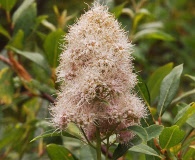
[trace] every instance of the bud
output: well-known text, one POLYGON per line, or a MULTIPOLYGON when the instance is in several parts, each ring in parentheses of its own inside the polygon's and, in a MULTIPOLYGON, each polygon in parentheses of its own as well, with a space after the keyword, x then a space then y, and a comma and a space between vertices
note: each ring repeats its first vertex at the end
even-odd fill
POLYGON ((131 57, 132 45, 128 40, 126 34, 112 14, 109 13, 106 7, 95 3, 94 6, 79 19, 74 25, 70 27, 69 32, 64 38, 65 42, 63 53, 60 56, 60 64, 57 70, 57 76, 58 80, 61 84, 56 103, 51 109, 53 117, 53 122, 55 126, 61 130, 64 130, 69 122, 72 122, 83 129, 90 140, 95 140, 96 125, 99 127, 102 137, 111 134, 116 134, 116 136, 120 142, 127 142, 134 136, 130 131, 122 131, 129 126, 141 123, 140 119, 146 116, 145 108, 143 103, 133 90, 137 82, 136 74, 133 72, 132 55, 131 57))

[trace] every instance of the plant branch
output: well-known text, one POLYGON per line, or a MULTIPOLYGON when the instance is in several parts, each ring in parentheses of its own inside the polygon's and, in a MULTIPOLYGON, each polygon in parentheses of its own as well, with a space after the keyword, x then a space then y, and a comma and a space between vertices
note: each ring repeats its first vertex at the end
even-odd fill
POLYGON ((9 59, 1 55, 0 56, 0 60, 6 64, 12 67, 12 64, 9 59))

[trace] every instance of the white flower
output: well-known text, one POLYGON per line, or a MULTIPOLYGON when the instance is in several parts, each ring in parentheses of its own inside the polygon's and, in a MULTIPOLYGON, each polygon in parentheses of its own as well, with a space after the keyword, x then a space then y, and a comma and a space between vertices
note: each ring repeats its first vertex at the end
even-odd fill
POLYGON ((133 91, 134 86, 137 84, 137 80, 136 75, 133 71, 132 56, 131 57, 132 47, 124 31, 119 24, 105 6, 95 4, 90 10, 80 17, 80 18, 74 25, 70 27, 69 32, 65 37, 66 44, 65 44, 63 52, 60 56, 60 64, 57 70, 58 81, 62 82, 61 86, 55 106, 51 107, 53 118, 53 122, 55 126, 63 130, 69 122, 73 122, 83 129, 92 141, 95 137, 94 134, 96 124, 100 129, 102 136, 112 132, 118 136, 121 142, 125 142, 132 138, 133 134, 120 131, 129 126, 140 123, 140 119, 146 116, 144 105, 141 100, 137 97, 133 91), (132 136, 125 137, 125 135, 130 135, 132 136))

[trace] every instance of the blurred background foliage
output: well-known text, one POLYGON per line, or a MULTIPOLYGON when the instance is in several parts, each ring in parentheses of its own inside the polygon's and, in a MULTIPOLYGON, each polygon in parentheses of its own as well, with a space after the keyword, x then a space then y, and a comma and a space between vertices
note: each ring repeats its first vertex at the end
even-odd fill
MULTIPOLYGON (((68 32, 68 25, 73 24, 78 17, 92 4, 93 0, 52 0, 48 1, 44 0, 0 0, 0 159, 10 160, 15 159, 29 160, 30 159, 48 159, 48 155, 46 151, 46 145, 51 143, 68 145, 70 150, 74 150, 75 154, 82 159, 92 159, 93 153, 86 150, 88 146, 84 146, 78 142, 64 137, 49 137, 29 143, 34 137, 40 134, 53 129, 49 122, 48 118, 50 117, 48 108, 50 103, 54 102, 58 85, 54 83, 56 79, 55 70, 58 65, 58 59, 63 43, 63 36, 68 32)), ((146 83, 150 94, 150 101, 151 111, 154 117, 156 116, 157 103, 159 95, 160 85, 164 77, 176 66, 183 63, 184 69, 177 97, 173 100, 172 105, 164 115, 163 123, 168 127, 172 124, 173 118, 186 102, 188 104, 193 101, 195 82, 195 53, 194 49, 195 45, 195 4, 194 0, 111 0, 107 0, 106 2, 110 10, 122 24, 134 46, 135 68, 142 78, 144 83, 146 83)), ((130 152, 126 155, 130 159, 144 159, 143 154, 136 154, 130 152)), ((190 132, 193 139, 195 134, 190 132)), ((190 150, 190 154, 194 153, 194 150, 190 150)), ((192 123, 192 119, 188 125, 192 123)), ((187 130, 190 127, 186 126, 187 130)))

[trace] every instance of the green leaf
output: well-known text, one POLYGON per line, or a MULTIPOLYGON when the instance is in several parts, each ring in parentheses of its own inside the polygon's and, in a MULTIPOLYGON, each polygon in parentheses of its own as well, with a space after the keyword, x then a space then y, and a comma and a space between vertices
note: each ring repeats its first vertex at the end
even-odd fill
POLYGON ((147 131, 148 137, 147 141, 152 140, 150 139, 157 138, 159 136, 162 131, 164 127, 162 125, 158 125, 154 124, 155 125, 152 125, 144 129, 147 131))
POLYGON ((154 156, 159 157, 161 158, 160 154, 159 156, 158 154, 154 149, 142 143, 136 146, 134 146, 128 150, 131 151, 132 151, 141 153, 154 156))
POLYGON ((174 41, 175 39, 170 35, 160 30, 151 28, 149 29, 144 29, 138 32, 134 35, 134 40, 136 41, 144 38, 151 39, 156 39, 166 41, 174 41))
POLYGON ((113 154, 112 160, 116 160, 120 157, 124 155, 128 150, 130 148, 136 145, 139 145, 142 141, 142 139, 137 136, 134 137, 134 138, 127 143, 124 144, 120 144, 119 142, 119 144, 115 150, 113 154))
POLYGON ((157 22, 151 22, 140 25, 141 30, 142 29, 146 29, 157 28, 163 28, 163 23, 159 21, 157 22))
POLYGON ((140 137, 143 141, 147 141, 148 137, 148 135, 145 129, 142 127, 138 125, 133 125, 135 126, 129 126, 128 129, 129 130, 131 131, 140 137))
POLYGON ((21 55, 35 63, 47 71, 47 72, 49 75, 51 71, 50 70, 49 66, 47 62, 43 56, 43 55, 40 54, 35 52, 22 51, 10 46, 8 46, 8 48, 20 55, 21 55))
POLYGON ((140 76, 138 76, 138 81, 139 81, 137 85, 136 84, 136 88, 138 92, 138 93, 144 100, 147 105, 147 109, 146 107, 147 113, 148 113, 147 118, 143 118, 141 121, 141 123, 143 127, 152 125, 153 124, 154 124, 153 118, 150 111, 150 96, 147 86, 144 82, 140 76))
POLYGON ((11 70, 8 68, 4 68, 0 70, 0 98, 1 96, 0 100, 0 104, 4 103, 6 104, 10 104, 12 101, 13 96, 14 92, 14 88, 12 78, 12 74, 13 74, 11 70))
POLYGON ((150 15, 150 12, 146 9, 143 8, 141 9, 137 12, 136 13, 136 14, 133 20, 133 31, 135 31, 138 25, 141 20, 142 19, 146 16, 150 15))
POLYGON ((79 139, 79 138, 67 132, 63 131, 64 132, 60 132, 48 131, 50 132, 46 132, 34 138, 29 142, 31 142, 35 141, 41 138, 54 137, 63 136, 72 138, 79 139))
MULTIPOLYGON (((13 18, 14 24, 14 29, 13 34, 15 34, 19 31, 17 30, 23 30, 25 37, 25 38, 30 35, 33 29, 33 27, 36 23, 36 19, 37 13, 36 4, 34 3, 29 6, 29 7, 22 11, 20 15, 19 16, 15 22, 13 18)), ((25 0, 24 2, 26 2, 25 0)))
POLYGON ((194 128, 195 128, 195 122, 194 124, 195 120, 195 114, 194 114, 186 121, 187 123, 188 124, 194 128))
POLYGON ((0 0, 0 6, 8 12, 10 12, 12 8, 13 8, 17 1, 18 0, 0 0))
POLYGON ((50 33, 46 38, 44 42, 44 49, 46 53, 46 56, 52 68, 56 68, 57 64, 58 66, 58 61, 59 55, 61 52, 60 47, 60 43, 62 43, 62 39, 65 34, 63 30, 60 29, 50 33))
POLYGON ((159 101, 158 103, 157 110, 159 114, 159 116, 163 116, 162 115, 168 106, 169 106, 173 99, 176 94, 179 87, 180 79, 183 69, 183 64, 180 65, 175 67, 163 80, 161 84, 160 91, 159 101))
POLYGON ((121 14, 124 7, 127 3, 128 2, 125 2, 115 7, 111 10, 112 14, 113 12, 114 14, 117 19, 121 14))
POLYGON ((52 88, 45 84, 41 83, 38 81, 34 79, 33 78, 30 82, 32 87, 36 88, 37 89, 42 92, 47 93, 51 95, 55 94, 56 92, 57 91, 53 88, 52 88))
POLYGON ((148 88, 150 92, 151 99, 152 103, 159 94, 160 89, 160 85, 164 77, 171 71, 173 67, 173 63, 169 63, 161 67, 156 70, 155 71, 149 78, 147 84, 148 88))
POLYGON ((186 74, 185 76, 189 78, 194 81, 195 81, 195 76, 193 76, 186 74))
POLYGON ((180 143, 184 137, 185 136, 185 132, 179 129, 179 126, 175 125, 173 126, 164 128, 164 130, 162 132, 159 137, 159 141, 160 145, 162 148, 163 149, 168 149, 180 143))
POLYGON ((0 34, 4 35, 6 38, 11 39, 11 37, 9 33, 6 29, 2 28, 4 27, 0 25, 0 34))
POLYGON ((183 155, 182 160, 191 160, 193 156, 194 158, 195 155, 195 149, 193 148, 189 148, 185 154, 183 155))
POLYGON ((35 0, 24 0, 22 4, 20 6, 14 13, 12 18, 14 25, 16 23, 19 18, 20 18, 24 11, 28 9, 30 6, 35 0))
POLYGON ((144 82, 140 76, 136 77, 138 78, 138 82, 136 86, 136 87, 139 92, 141 96, 144 100, 147 105, 150 106, 150 94, 148 90, 147 86, 144 82))
POLYGON ((174 124, 175 124, 180 127, 194 114, 195 114, 195 103, 191 104, 193 105, 188 105, 182 109, 180 110, 179 111, 175 118, 174 119, 174 124))
POLYGON ((17 127, 16 126, 14 127, 10 130, 9 131, 8 133, 4 134, 4 136, 0 141, 0 150, 10 144, 16 143, 21 137, 21 134, 22 136, 25 130, 23 129, 25 128, 17 127))
POLYGON ((24 34, 23 30, 18 30, 18 31, 11 40, 8 45, 9 45, 15 48, 19 49, 23 49, 24 43, 23 45, 24 41, 24 34))
POLYGON ((77 160, 77 158, 67 149, 62 146, 54 144, 50 144, 48 145, 47 146, 47 150, 50 160, 77 160))

